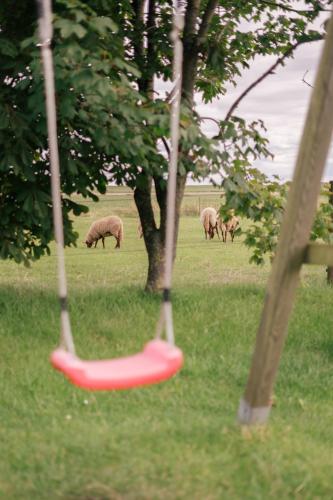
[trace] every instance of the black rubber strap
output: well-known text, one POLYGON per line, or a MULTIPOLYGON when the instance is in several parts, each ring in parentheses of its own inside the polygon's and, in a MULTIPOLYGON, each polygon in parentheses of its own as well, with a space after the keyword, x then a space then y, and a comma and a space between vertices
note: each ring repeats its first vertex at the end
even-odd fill
POLYGON ((171 291, 170 289, 164 288, 163 291, 163 302, 171 302, 171 291))
POLYGON ((67 311, 68 307, 67 306, 67 297, 59 297, 59 299, 61 311, 67 311))

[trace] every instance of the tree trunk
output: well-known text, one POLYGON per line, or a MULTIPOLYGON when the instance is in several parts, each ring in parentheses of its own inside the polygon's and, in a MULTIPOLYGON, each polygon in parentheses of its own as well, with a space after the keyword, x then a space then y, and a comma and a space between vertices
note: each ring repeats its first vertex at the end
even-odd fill
MULTIPOLYGON (((146 283, 145 290, 149 292, 157 292, 163 288, 164 266, 164 250, 166 223, 166 206, 167 190, 161 188, 160 184, 158 179, 154 179, 157 199, 160 210, 160 228, 156 226, 153 210, 151 197, 152 183, 152 178, 143 174, 140 186, 135 189, 134 194, 135 201, 139 214, 142 227, 144 240, 148 256, 148 273, 146 283)), ((179 223, 181 202, 183 197, 186 180, 186 175, 182 176, 178 175, 177 180, 176 207, 174 225, 175 223, 174 260, 176 255, 176 246, 178 234, 179 223)))
POLYGON ((161 233, 158 228, 151 236, 146 242, 145 240, 148 256, 148 271, 145 289, 148 292, 157 292, 163 288, 164 264, 164 247, 161 240, 161 233))

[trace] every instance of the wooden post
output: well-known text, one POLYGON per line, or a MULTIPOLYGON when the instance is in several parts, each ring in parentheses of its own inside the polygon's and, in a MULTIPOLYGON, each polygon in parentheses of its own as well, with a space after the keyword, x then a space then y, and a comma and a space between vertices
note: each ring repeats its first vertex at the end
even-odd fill
POLYGON ((244 396, 240 403, 238 417, 239 423, 248 425, 265 423, 270 413, 270 401, 287 330, 288 320, 294 300, 300 270, 312 227, 321 181, 333 130, 333 14, 332 14, 320 63, 311 99, 296 163, 293 182, 291 187, 276 254, 269 280, 249 376, 244 396))
MULTIPOLYGON (((327 282, 329 285, 333 285, 333 266, 328 266, 327 269, 327 282)), ((332 206, 333 204, 333 181, 332 179, 329 183, 329 189, 330 193, 329 198, 329 202, 332 206)), ((333 224, 333 219, 332 222, 333 224)))

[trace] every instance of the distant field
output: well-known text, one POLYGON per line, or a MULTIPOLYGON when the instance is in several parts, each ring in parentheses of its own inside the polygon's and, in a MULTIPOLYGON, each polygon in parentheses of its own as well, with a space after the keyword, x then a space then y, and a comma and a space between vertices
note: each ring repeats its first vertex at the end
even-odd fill
MULTIPOLYGON (((209 185, 201 186, 186 186, 185 194, 182 205, 182 215, 199 215, 202 209, 208 206, 213 206, 218 209, 221 204, 221 198, 222 190, 209 185)), ((125 217, 137 217, 137 211, 133 197, 133 192, 129 188, 123 187, 113 187, 109 186, 106 195, 99 195, 99 206, 98 213, 109 213, 115 210, 118 215, 125 217)), ((78 197, 73 197, 74 200, 81 201, 95 211, 96 203, 91 200, 78 197)), ((153 197, 153 207, 157 211, 157 203, 155 197, 153 197)))
MULTIPOLYGON (((304 268, 277 383, 270 425, 266 431, 250 433, 239 429, 234 418, 246 381, 270 266, 258 267, 249 264, 249 252, 239 236, 233 244, 205 240, 198 216, 201 207, 219 204, 220 193, 208 186, 202 195, 197 187, 187 189, 182 215, 174 277, 174 318, 177 344, 184 350, 185 365, 181 373, 171 380, 153 387, 109 393, 89 393, 73 387, 51 368, 48 359, 58 341, 59 313, 56 295, 56 261, 54 252, 28 268, 0 260, 0 347, 2 355, 0 366, 0 443, 0 498, 6 500, 134 500, 309 499, 331 499, 333 490, 333 429, 332 425, 333 343, 332 289, 326 286, 324 269, 319 267, 304 268)), ((143 293, 147 263, 144 241, 137 236, 137 217, 131 194, 121 188, 111 188, 99 203, 89 203, 90 212, 75 220, 75 227, 80 235, 77 248, 66 249, 71 319, 79 354, 88 358, 120 356, 138 351, 153 335, 159 311, 160 298, 143 293), (114 250, 115 239, 106 238, 106 248, 87 249, 82 242, 91 222, 98 217, 116 212, 124 218, 125 238, 121 250, 114 250)))
MULTIPOLYGON (((103 214, 115 211, 119 215, 125 217, 138 217, 137 211, 133 197, 133 191, 127 187, 119 186, 109 186, 105 195, 99 195, 98 209, 95 201, 88 199, 84 199, 74 196, 73 199, 82 202, 91 208, 92 212, 96 211, 103 214)), ((209 206, 213 206, 217 209, 221 206, 222 202, 223 190, 212 185, 190 185, 186 186, 185 193, 182 204, 181 212, 182 216, 194 216, 199 215, 202 209, 209 206)), ((327 201, 328 186, 326 184, 322 186, 326 194, 320 197, 320 201, 327 201)), ((157 214, 157 201, 153 194, 153 206, 157 214)))

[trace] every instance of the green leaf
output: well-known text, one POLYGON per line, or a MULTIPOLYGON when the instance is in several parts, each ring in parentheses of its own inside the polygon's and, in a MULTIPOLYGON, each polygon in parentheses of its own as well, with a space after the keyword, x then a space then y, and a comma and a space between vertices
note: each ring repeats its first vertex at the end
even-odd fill
POLYGON ((8 56, 13 59, 17 57, 18 53, 18 51, 16 47, 12 42, 5 38, 0 39, 0 54, 7 56, 8 56))
POLYGON ((114 21, 109 17, 97 17, 90 20, 90 25, 94 27, 97 31, 103 34, 105 34, 109 31, 116 33, 118 32, 118 27, 114 21))
POLYGON ((70 37, 75 34, 78 38, 83 38, 87 33, 87 31, 82 25, 66 19, 59 19, 61 20, 57 20, 54 24, 55 28, 60 30, 61 36, 65 39, 70 37))

